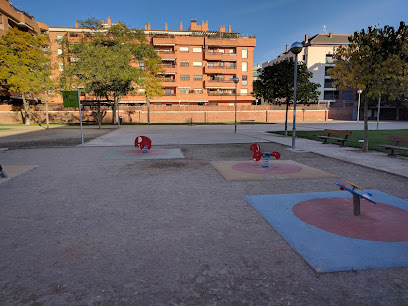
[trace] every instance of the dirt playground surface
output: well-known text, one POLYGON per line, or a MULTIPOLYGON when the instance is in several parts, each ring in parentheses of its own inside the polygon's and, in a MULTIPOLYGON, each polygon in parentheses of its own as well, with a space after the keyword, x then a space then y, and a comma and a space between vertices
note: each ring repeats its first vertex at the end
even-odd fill
MULTIPOLYGON (((320 274, 315 272, 245 200, 245 196, 252 195, 338 191, 337 182, 351 181, 367 189, 377 189, 403 199, 408 199, 408 179, 311 153, 292 153, 285 146, 272 143, 261 143, 262 150, 280 152, 283 159, 292 160, 338 176, 337 178, 283 179, 260 181, 226 181, 210 163, 216 161, 250 160, 252 155, 247 144, 158 146, 158 149, 181 149, 186 159, 156 160, 109 160, 105 158, 115 147, 73 147, 78 143, 77 134, 68 136, 69 132, 60 132, 55 129, 50 139, 44 138, 32 145, 36 132, 27 133, 27 142, 22 141, 21 136, 0 137, 0 147, 10 146, 10 151, 0 152, 0 164, 5 165, 37 165, 37 167, 0 185, 0 305, 32 304, 39 305, 254 305, 335 305, 339 304, 388 305, 408 305, 408 268, 361 270, 320 274), (58 147, 53 146, 57 137, 58 147)), ((106 131, 97 131, 90 139, 106 131)))

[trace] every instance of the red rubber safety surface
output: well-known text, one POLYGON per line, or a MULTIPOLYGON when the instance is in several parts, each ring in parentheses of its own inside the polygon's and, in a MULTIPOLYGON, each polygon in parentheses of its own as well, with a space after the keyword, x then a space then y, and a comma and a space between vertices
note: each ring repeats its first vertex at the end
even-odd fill
POLYGON ((162 150, 150 150, 146 153, 142 153, 142 150, 141 150, 137 148, 135 150, 123 152, 122 155, 129 156, 162 156, 168 154, 168 151, 162 150))
POLYGON ((309 224, 321 229, 335 234, 357 239, 387 242, 403 242, 408 241, 408 211, 403 209, 382 203, 373 204, 365 200, 360 200, 360 216, 354 216, 353 211, 353 200, 350 198, 319 198, 301 202, 295 205, 292 210, 296 217, 309 224))
POLYGON ((240 171, 247 173, 256 174, 270 175, 285 174, 296 173, 302 170, 302 168, 298 166, 289 164, 284 164, 274 165, 270 164, 269 167, 271 168, 262 168, 263 160, 259 162, 245 162, 234 164, 232 167, 232 169, 240 171))

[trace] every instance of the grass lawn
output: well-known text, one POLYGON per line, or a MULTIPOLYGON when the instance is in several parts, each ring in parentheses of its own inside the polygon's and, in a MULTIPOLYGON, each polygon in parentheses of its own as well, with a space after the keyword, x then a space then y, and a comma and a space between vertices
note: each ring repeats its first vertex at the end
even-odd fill
MULTIPOLYGON (((388 152, 383 148, 377 145, 384 144, 388 144, 392 145, 395 143, 387 138, 390 136, 403 136, 408 137, 408 128, 403 130, 368 130, 368 146, 370 150, 385 152, 389 153, 389 149, 388 152)), ((360 130, 353 130, 351 135, 350 135, 344 145, 351 147, 362 148, 362 144, 358 141, 364 139, 364 131, 360 130)), ((323 141, 317 137, 326 135, 323 130, 321 131, 296 131, 296 137, 310 139, 312 140, 323 141)), ((395 152, 404 156, 408 156, 408 152, 400 150, 395 152)), ((283 135, 285 131, 277 131, 275 132, 269 132, 283 135)), ((400 143, 400 146, 408 147, 408 143, 400 143)), ((336 141, 328 140, 329 143, 334 143, 338 144, 336 141)), ((288 135, 291 136, 292 132, 288 130, 288 135)), ((332 135, 335 137, 339 137, 341 136, 332 135)))

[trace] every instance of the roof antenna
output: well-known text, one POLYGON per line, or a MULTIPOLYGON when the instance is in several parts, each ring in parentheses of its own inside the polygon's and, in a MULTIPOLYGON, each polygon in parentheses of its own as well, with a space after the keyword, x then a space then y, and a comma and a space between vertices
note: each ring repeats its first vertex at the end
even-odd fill
POLYGON ((324 25, 322 26, 323 30, 323 34, 327 34, 327 32, 326 25, 324 25))

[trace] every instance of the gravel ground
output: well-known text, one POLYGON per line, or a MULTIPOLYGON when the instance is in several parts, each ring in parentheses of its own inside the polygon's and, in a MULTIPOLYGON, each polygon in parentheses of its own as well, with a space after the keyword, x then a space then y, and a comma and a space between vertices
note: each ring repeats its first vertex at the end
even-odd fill
MULTIPOLYGON (((317 274, 243 198, 248 195, 274 194, 331 191, 338 190, 334 183, 350 180, 367 189, 378 189, 404 199, 408 199, 408 179, 310 153, 292 153, 280 144, 263 143, 263 151, 280 151, 283 159, 290 159, 339 176, 338 178, 253 181, 226 181, 209 162, 214 161, 251 159, 247 144, 162 146, 156 148, 181 148, 186 159, 133 161, 104 159, 115 147, 68 147, 78 141, 64 133, 56 135, 59 146, 69 146, 64 148, 48 148, 55 145, 54 140, 35 141, 35 149, 17 149, 0 153, 1 163, 5 165, 39 165, 35 169, 0 185, 0 305, 32 304, 37 305, 112 305, 116 304, 155 305, 351 305, 408 305, 408 268, 378 269, 317 274)), ((30 147, 24 142, 14 141, 10 135, 7 140, 1 139, 1 144, 21 143, 20 148, 30 147)))

